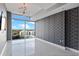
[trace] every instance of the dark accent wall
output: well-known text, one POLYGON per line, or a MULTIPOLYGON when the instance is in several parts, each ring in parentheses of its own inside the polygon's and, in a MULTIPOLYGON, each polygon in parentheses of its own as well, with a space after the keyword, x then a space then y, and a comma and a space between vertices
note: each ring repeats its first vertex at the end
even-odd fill
POLYGON ((64 12, 60 12, 60 13, 55 14, 48 17, 42 19, 36 22, 36 36, 43 39, 53 43, 58 44, 64 46, 64 12))
POLYGON ((64 31, 65 33, 64 26, 64 20, 65 22, 64 18, 64 14, 65 16, 64 12, 60 12, 60 13, 55 14, 54 19, 55 22, 53 23, 55 24, 54 27, 55 31, 54 29, 55 33, 55 43, 60 44, 58 45, 63 45, 64 47, 64 41, 65 41, 64 37, 65 39, 64 34, 65 34, 64 31))
POLYGON ((65 26, 66 24, 65 29, 66 27, 65 32, 66 30, 65 35, 65 46, 68 47, 73 48, 79 50, 78 46, 79 42, 79 8, 75 8, 73 9, 67 10, 65 13, 65 26))
POLYGON ((77 8, 79 7, 75 8, 61 12, 55 14, 47 17, 39 20, 37 21, 36 22, 36 36, 43 39, 48 41, 59 45, 64 46, 78 50, 79 50, 79 8, 77 8))
POLYGON ((12 36, 11 35, 11 13, 7 11, 7 40, 11 40, 12 36))

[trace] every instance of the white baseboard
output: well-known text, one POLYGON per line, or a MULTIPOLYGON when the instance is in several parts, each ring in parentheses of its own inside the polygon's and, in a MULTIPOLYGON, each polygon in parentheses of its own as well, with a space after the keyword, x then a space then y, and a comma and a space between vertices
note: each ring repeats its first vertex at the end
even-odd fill
POLYGON ((7 45, 7 41, 4 46, 0 55, 1 56, 3 56, 5 49, 7 45))
POLYGON ((55 46, 64 50, 65 50, 65 47, 63 46, 61 46, 57 44, 52 43, 42 39, 36 38, 38 40, 51 45, 55 46))
POLYGON ((79 51, 78 50, 67 47, 66 46, 66 50, 77 53, 78 55, 79 53, 79 51))
MULTIPOLYGON (((62 46, 61 46, 57 44, 52 43, 45 40, 44 39, 36 38, 38 40, 51 45, 55 46, 64 50, 66 50, 66 47, 62 46)), ((71 51, 79 54, 79 51, 74 49, 70 48, 67 47, 69 51, 71 51)))

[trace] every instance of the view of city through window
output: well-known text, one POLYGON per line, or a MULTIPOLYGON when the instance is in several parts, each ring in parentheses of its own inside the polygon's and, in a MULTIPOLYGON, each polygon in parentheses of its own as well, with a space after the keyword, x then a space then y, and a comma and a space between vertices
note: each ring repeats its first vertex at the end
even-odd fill
POLYGON ((30 22, 26 20, 31 20, 31 18, 25 16, 21 16, 12 14, 12 38, 15 39, 28 38, 34 36, 35 31, 34 33, 35 26, 35 22, 30 22))

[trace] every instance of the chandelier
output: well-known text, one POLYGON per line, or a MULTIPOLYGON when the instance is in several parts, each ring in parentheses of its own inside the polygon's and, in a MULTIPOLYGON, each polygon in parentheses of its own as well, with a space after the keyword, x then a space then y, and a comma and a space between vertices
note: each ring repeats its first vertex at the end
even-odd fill
POLYGON ((23 10, 22 13, 25 14, 27 9, 27 4, 25 3, 21 3, 19 7, 19 9, 23 10))

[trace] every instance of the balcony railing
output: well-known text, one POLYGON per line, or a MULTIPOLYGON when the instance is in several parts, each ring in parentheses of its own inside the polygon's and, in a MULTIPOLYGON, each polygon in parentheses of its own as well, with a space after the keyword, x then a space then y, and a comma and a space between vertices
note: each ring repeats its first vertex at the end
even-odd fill
POLYGON ((35 31, 33 30, 25 30, 27 31, 21 30, 12 30, 12 37, 13 39, 17 39, 28 38, 33 38, 35 35, 35 31))

